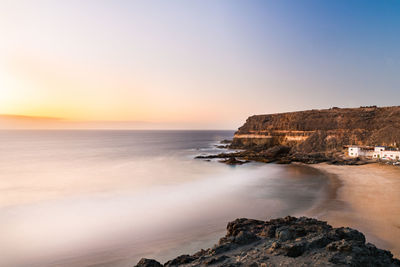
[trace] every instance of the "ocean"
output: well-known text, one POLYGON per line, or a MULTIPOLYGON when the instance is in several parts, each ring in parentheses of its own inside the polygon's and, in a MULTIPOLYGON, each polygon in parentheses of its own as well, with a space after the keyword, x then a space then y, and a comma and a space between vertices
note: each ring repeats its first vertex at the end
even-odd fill
POLYGON ((0 249, 1 253, 0 266, 42 267, 51 266, 133 266, 142 257, 154 258, 162 262, 181 254, 190 254, 202 248, 210 247, 224 235, 227 223, 237 218, 269 219, 274 217, 290 215, 302 215, 317 205, 323 198, 329 184, 328 179, 320 172, 307 166, 252 163, 236 166, 230 166, 214 160, 208 161, 193 158, 198 155, 227 152, 215 146, 222 140, 233 138, 233 131, 129 131, 100 130, 84 131, 72 130, 64 131, 21 130, 17 131, 0 131, 0 249))

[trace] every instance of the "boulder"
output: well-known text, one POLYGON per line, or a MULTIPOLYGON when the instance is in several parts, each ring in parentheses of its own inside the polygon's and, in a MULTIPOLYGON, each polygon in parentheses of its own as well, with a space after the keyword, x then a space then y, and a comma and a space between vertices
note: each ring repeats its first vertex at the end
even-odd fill
MULTIPOLYGON (((202 250, 192 255, 182 255, 168 262, 163 266, 228 266, 338 266, 357 266, 362 267, 385 266, 400 266, 400 260, 393 258, 392 254, 388 251, 376 248, 373 244, 365 244, 365 236, 357 230, 345 227, 333 228, 325 222, 310 218, 303 217, 297 218, 289 216, 287 217, 264 221, 241 218, 227 224, 227 232, 212 249, 202 250)), ((143 259, 135 266, 142 267, 158 267, 162 265, 154 260, 143 259)))

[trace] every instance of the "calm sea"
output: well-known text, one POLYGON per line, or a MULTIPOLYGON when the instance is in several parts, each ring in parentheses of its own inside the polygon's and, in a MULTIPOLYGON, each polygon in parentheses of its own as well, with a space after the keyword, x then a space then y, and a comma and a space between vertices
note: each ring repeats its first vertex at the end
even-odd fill
POLYGON ((215 147, 221 139, 232 139, 233 131, 0 131, 0 249, 1 253, 0 266, 133 266, 142 257, 151 257, 163 261, 184 253, 191 253, 214 244, 224 233, 227 222, 239 217, 248 217, 262 219, 288 215, 300 215, 315 205, 320 200, 327 185, 327 179, 313 169, 301 166, 251 163, 239 166, 230 166, 214 161, 195 160, 195 155, 225 152, 215 147))

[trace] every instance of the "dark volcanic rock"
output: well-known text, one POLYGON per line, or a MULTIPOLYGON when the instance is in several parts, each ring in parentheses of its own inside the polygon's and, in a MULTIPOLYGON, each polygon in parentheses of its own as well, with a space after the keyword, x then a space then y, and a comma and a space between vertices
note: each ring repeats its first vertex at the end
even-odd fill
MULTIPOLYGON (((304 217, 298 218, 288 216, 288 217, 265 221, 246 219, 238 219, 232 222, 228 223, 226 236, 220 239, 218 244, 212 248, 200 251, 192 255, 182 255, 168 262, 163 266, 286 266, 395 266, 400 266, 400 261, 393 258, 391 252, 379 249, 371 244, 365 244, 365 236, 356 230, 349 228, 333 228, 325 222, 304 217)), ((159 262, 143 259, 136 265, 140 267, 151 266, 161 266, 159 262)))
POLYGON ((231 165, 239 165, 244 164, 250 162, 248 161, 237 160, 235 157, 230 157, 230 158, 223 160, 222 160, 219 162, 225 163, 231 165))
POLYGON ((143 258, 138 262, 139 263, 135 266, 140 267, 161 267, 164 266, 155 260, 143 258))
MULTIPOLYGON (((286 157, 291 148, 283 146, 274 146, 276 147, 269 148, 265 150, 260 149, 260 147, 254 150, 247 150, 238 152, 224 153, 213 155, 197 156, 196 159, 212 159, 219 158, 226 159, 219 162, 231 164, 241 164, 246 163, 250 161, 257 161, 267 163, 273 162, 286 157)), ((290 163, 294 160, 290 159, 290 163)))
POLYGON ((186 255, 182 255, 178 257, 165 263, 164 267, 165 266, 180 266, 191 262, 197 258, 194 256, 186 255))
POLYGON ((196 159, 213 159, 218 158, 225 159, 219 162, 227 163, 232 165, 246 163, 250 161, 254 161, 268 163, 275 162, 279 164, 289 164, 293 162, 296 162, 308 164, 313 164, 325 162, 336 165, 362 165, 374 162, 373 160, 362 160, 358 158, 353 159, 351 158, 341 158, 334 155, 328 155, 325 153, 320 152, 302 153, 294 153, 288 152, 288 147, 282 146, 275 146, 266 150, 254 149, 248 149, 243 151, 237 152, 214 154, 213 155, 197 156, 196 159))

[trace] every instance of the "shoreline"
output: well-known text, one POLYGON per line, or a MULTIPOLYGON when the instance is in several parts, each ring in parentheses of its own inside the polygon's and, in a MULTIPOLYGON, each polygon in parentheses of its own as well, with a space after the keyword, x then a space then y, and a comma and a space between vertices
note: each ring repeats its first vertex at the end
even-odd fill
MULTIPOLYGON (((391 218, 400 223, 400 218, 392 211, 400 207, 400 202, 396 202, 390 208, 386 217, 379 214, 388 204, 385 200, 372 202, 376 207, 368 209, 369 206, 360 204, 370 204, 371 198, 380 199, 380 194, 372 194, 366 203, 360 196, 372 189, 377 191, 386 190, 388 186, 395 185, 400 187, 399 168, 376 164, 371 164, 360 166, 339 166, 323 163, 315 165, 301 164, 292 164, 299 166, 304 166, 320 173, 328 179, 327 185, 321 192, 321 197, 311 208, 300 214, 294 216, 306 216, 298 218, 289 216, 268 221, 241 218, 229 223, 227 229, 227 235, 212 247, 190 255, 181 255, 168 261, 163 265, 156 261, 142 258, 135 267, 189 266, 202 266, 212 264, 220 266, 236 266, 236 263, 255 266, 278 266, 311 265, 315 266, 346 265, 364 266, 369 264, 375 266, 396 266, 400 263, 398 259, 378 261, 379 254, 384 255, 398 257, 399 253, 399 247, 395 242, 398 238, 392 234, 400 234, 400 228, 396 224, 391 226, 391 231, 387 231, 391 218), (312 222, 309 229, 319 229, 323 225, 328 227, 324 230, 310 233, 310 239, 307 235, 291 236, 299 229, 307 229, 308 222, 312 222), (390 251, 378 252, 376 247, 390 251), (380 181, 375 180, 376 175, 380 176, 380 181), (317 219, 311 219, 306 217, 313 217, 317 219), (293 223, 294 229, 289 225, 293 223), (334 237, 333 233, 339 234, 334 237)), ((399 190, 396 186, 391 193, 395 194, 399 190)), ((387 199, 392 199, 390 193, 387 199)))
POLYGON ((395 242, 400 239, 400 196, 398 193, 400 189, 400 169, 396 167, 380 164, 368 164, 360 166, 347 166, 329 165, 325 163, 322 163, 309 166, 323 172, 330 178, 330 182, 339 183, 330 188, 325 200, 317 206, 309 210, 306 215, 318 218, 327 222, 335 227, 348 226, 362 231, 366 236, 368 241, 375 244, 380 247, 391 251, 395 257, 400 257, 400 244, 395 242))
POLYGON ((324 189, 322 190, 320 198, 316 200, 316 202, 303 213, 298 215, 304 215, 313 217, 318 218, 322 218, 328 210, 336 208, 339 206, 344 209, 344 203, 339 200, 338 197, 339 191, 343 184, 342 180, 336 174, 328 172, 320 168, 315 167, 316 164, 296 163, 291 164, 295 165, 308 167, 314 170, 319 172, 327 181, 324 189))

